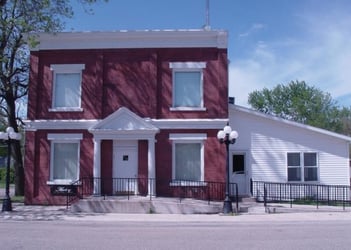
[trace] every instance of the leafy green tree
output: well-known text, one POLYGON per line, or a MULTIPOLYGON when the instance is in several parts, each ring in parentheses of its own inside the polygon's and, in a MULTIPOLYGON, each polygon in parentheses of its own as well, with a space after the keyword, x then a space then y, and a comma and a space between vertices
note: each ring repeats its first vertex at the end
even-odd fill
MULTIPOLYGON (((11 126, 16 132, 20 132, 20 126, 22 123, 18 107, 21 100, 26 97, 28 89, 29 56, 28 45, 34 45, 36 41, 35 33, 42 32, 56 32, 62 30, 64 26, 63 18, 72 18, 73 12, 69 0, 0 0, 0 61, 1 65, 0 70, 0 121, 5 122, 4 127, 11 126)), ((24 195, 24 174, 20 142, 14 142, 12 150, 15 172, 15 191, 16 195, 24 195)), ((100 0, 76 0, 85 5, 92 4, 100 0)))
POLYGON ((337 105, 336 101, 334 101, 329 93, 326 93, 317 88, 308 85, 303 81, 292 81, 286 85, 279 84, 272 89, 265 88, 261 91, 255 91, 249 94, 248 103, 255 109, 259 111, 286 119, 322 128, 341 133, 343 132, 343 127, 342 120, 340 116, 341 112, 337 105))

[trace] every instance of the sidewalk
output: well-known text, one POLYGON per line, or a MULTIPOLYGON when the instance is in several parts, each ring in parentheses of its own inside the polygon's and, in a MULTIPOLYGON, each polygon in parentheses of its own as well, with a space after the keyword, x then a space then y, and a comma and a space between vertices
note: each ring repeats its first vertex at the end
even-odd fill
POLYGON ((291 221, 336 220, 351 221, 351 208, 347 207, 344 211, 342 207, 321 207, 317 210, 315 206, 298 205, 294 205, 292 209, 288 206, 279 204, 274 206, 270 205, 270 209, 275 208, 275 212, 268 213, 260 212, 250 213, 245 213, 229 216, 218 214, 207 215, 195 214, 188 215, 180 214, 128 214, 106 213, 79 213, 71 211, 64 206, 24 206, 23 204, 13 203, 13 212, 0 212, 0 224, 2 220, 23 221, 84 221, 107 222, 191 222, 195 223, 206 222, 254 222, 267 221, 271 222, 286 221, 291 221))

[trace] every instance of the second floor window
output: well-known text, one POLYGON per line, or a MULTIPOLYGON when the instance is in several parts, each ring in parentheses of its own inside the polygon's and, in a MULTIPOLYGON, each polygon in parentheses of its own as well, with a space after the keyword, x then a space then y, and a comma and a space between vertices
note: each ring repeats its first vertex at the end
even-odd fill
POLYGON ((60 111, 77 111, 81 110, 81 93, 82 71, 84 68, 84 64, 56 64, 50 66, 53 71, 53 88, 52 109, 60 111))
POLYGON ((202 62, 179 62, 177 63, 170 63, 170 67, 172 68, 173 72, 172 82, 173 86, 172 91, 173 91, 172 96, 173 96, 172 105, 171 109, 176 110, 200 110, 204 109, 203 96, 203 70, 206 66, 206 63, 202 62))

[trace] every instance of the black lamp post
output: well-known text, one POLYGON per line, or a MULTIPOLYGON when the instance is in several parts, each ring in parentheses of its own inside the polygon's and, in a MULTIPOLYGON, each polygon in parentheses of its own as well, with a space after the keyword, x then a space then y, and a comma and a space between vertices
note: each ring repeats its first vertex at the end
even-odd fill
POLYGON ((5 197, 3 200, 2 208, 2 212, 7 211, 12 211, 12 204, 11 199, 9 194, 10 178, 10 169, 11 149, 11 142, 14 140, 21 140, 21 135, 20 133, 16 133, 12 127, 8 127, 5 132, 0 132, 0 140, 1 140, 7 144, 8 149, 7 160, 6 179, 6 191, 5 197))
POLYGON ((226 179, 225 194, 225 198, 223 206, 223 214, 229 214, 233 213, 232 203, 229 196, 229 178, 230 174, 229 167, 229 146, 230 144, 234 144, 236 140, 238 137, 238 133, 229 126, 229 121, 226 126, 225 126, 223 130, 218 131, 217 136, 218 140, 226 145, 227 158, 226 161, 226 179))

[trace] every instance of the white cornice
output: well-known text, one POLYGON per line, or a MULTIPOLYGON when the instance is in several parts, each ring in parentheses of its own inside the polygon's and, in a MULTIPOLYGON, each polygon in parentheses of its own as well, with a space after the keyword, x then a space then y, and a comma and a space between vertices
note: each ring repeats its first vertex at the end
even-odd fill
MULTIPOLYGON (((91 130, 95 133, 110 133, 110 130, 102 129, 93 129, 100 123, 104 120, 25 120, 25 128, 27 131, 44 130, 65 130, 69 129, 76 130, 91 130), (100 130, 100 132, 97 131, 100 130)), ((155 119, 143 118, 145 122, 150 123, 157 128, 162 129, 222 129, 228 121, 228 119, 155 119)))
POLYGON ((100 120, 28 120, 24 121, 25 125, 25 129, 28 131, 42 130, 45 129, 56 130, 71 129, 75 130, 79 129, 82 130, 86 130, 92 127, 97 124, 100 120))
POLYGON ((227 44, 228 36, 226 31, 222 30, 148 30, 143 31, 123 31, 101 32, 63 32, 54 34, 44 33, 39 33, 38 36, 39 42, 38 46, 31 49, 34 50, 87 49, 132 48, 192 48, 196 47, 199 48, 204 47, 227 48, 227 44))
POLYGON ((157 127, 161 129, 222 129, 228 121, 228 119, 152 119, 152 123, 157 127))

